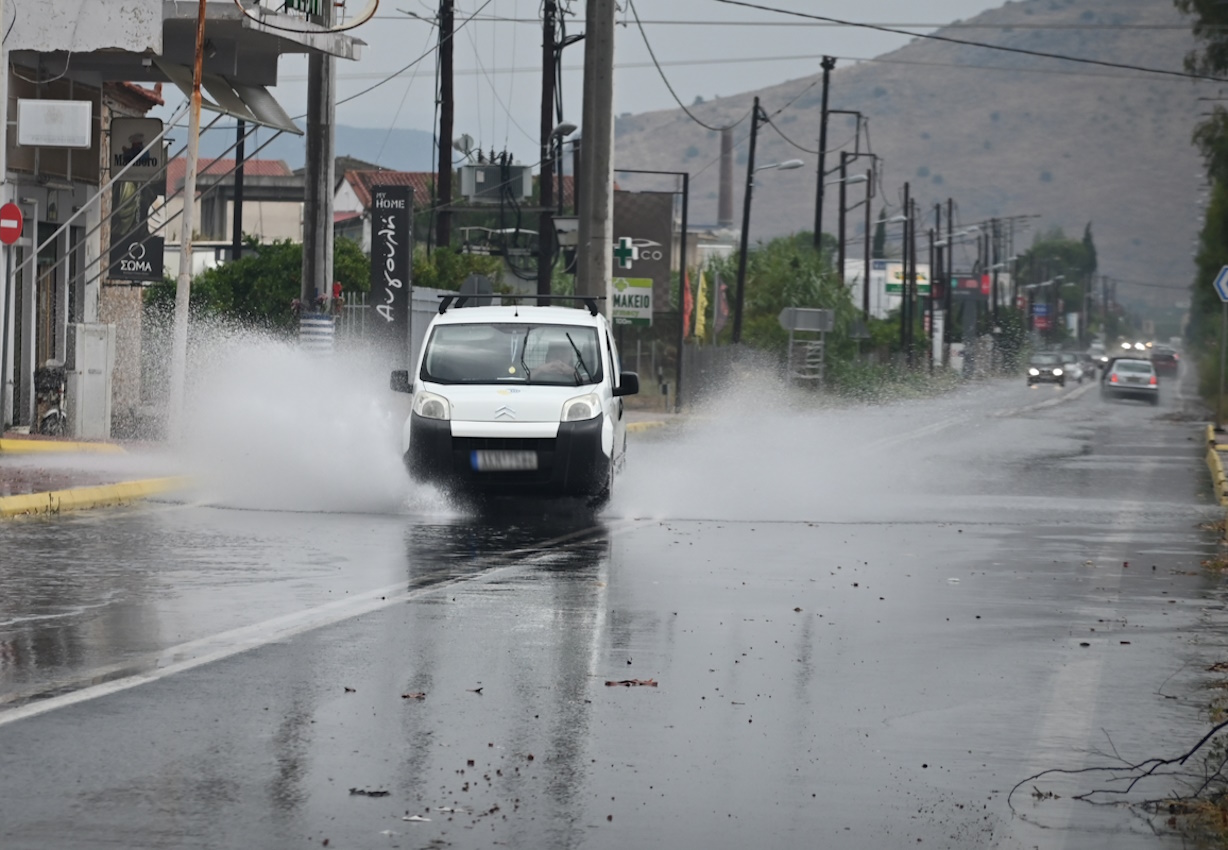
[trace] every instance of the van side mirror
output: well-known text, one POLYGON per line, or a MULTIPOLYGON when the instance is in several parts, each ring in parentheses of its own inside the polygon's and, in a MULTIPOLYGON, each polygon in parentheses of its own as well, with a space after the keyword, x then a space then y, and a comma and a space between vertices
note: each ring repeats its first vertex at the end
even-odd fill
POLYGON ((409 374, 408 370, 393 370, 390 376, 390 389, 395 392, 406 393, 412 393, 412 387, 409 378, 409 374))
POLYGON ((639 381, 637 373, 628 371, 620 372, 619 379, 619 385, 613 389, 613 395, 617 397, 622 396, 634 395, 639 393, 639 381))

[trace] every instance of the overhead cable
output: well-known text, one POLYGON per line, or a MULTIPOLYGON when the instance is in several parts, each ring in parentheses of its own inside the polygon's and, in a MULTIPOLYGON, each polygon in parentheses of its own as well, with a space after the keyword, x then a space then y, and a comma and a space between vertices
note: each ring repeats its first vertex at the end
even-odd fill
POLYGON ((703 121, 694 114, 679 97, 664 72, 652 48, 632 0, 628 0, 628 4, 633 15, 642 38, 654 65, 670 93, 679 106, 689 118, 697 124, 711 131, 718 132, 738 126, 752 113, 749 111, 734 123, 724 127, 714 126, 703 121))
POLYGON ((858 22, 767 6, 740 0, 714 0, 719 3, 813 20, 824 21, 856 28, 860 28, 953 44, 1045 58, 1189 79, 1228 82, 1228 78, 1109 61, 989 43, 973 41, 930 33, 916 33, 889 26, 864 22, 858 22))

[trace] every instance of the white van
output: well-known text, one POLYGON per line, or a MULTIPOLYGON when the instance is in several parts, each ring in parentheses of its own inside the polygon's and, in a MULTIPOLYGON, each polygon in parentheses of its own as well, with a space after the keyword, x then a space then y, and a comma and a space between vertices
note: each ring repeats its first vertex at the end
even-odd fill
POLYGON ((406 464, 413 478, 434 483, 467 496, 515 495, 580 497, 595 505, 609 499, 615 473, 625 460, 626 434, 622 396, 638 393, 638 375, 622 371, 610 325, 592 298, 550 296, 548 300, 577 306, 464 306, 465 296, 444 297, 428 329, 412 382, 408 371, 392 371, 391 389, 413 394, 412 410, 403 427, 402 447, 406 464))

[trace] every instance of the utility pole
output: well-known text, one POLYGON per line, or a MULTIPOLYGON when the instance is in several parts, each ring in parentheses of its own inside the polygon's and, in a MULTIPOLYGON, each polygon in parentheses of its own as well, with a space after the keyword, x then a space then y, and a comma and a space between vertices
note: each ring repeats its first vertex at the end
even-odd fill
POLYGON ((582 137, 584 148, 580 178, 579 238, 576 289, 578 295, 608 297, 611 284, 613 231, 612 226, 613 184, 613 61, 616 0, 586 0, 586 20, 583 99, 582 137))
POLYGON ((236 138, 236 169, 234 175, 233 210, 232 221, 232 261, 240 259, 242 250, 243 217, 245 158, 245 141, 246 127, 245 122, 241 119, 237 121, 236 138))
POLYGON ((908 350, 909 340, 908 336, 909 264, 909 253, 908 249, 909 235, 910 183, 905 181, 903 189, 904 195, 903 205, 904 223, 904 237, 902 241, 902 259, 903 279, 901 283, 900 334, 900 347, 906 358, 906 363, 910 361, 908 350))
POLYGON ((843 286, 845 282, 845 263, 846 259, 845 232, 845 225, 847 194, 847 164, 850 158, 849 152, 840 151, 839 180, 839 204, 838 227, 838 260, 837 273, 838 279, 843 286))
POLYGON ((731 339, 734 344, 739 344, 741 340, 745 282, 748 255, 749 225, 753 187, 753 177, 755 169, 755 159, 757 136, 760 114, 759 98, 755 96, 752 111, 752 121, 749 141, 746 184, 744 191, 744 204, 741 228, 741 238, 738 273, 736 285, 733 328, 731 339))
POLYGON ((438 144, 437 187, 436 246, 441 249, 450 245, 451 212, 448 208, 452 201, 452 145, 454 98, 453 93, 453 47, 454 5, 453 0, 440 0, 438 42, 440 70, 440 119, 438 144))
MULTIPOLYGON (((540 190, 539 241, 537 291, 538 295, 549 295, 551 291, 551 279, 555 240, 551 209, 553 205, 553 180, 555 140, 553 134, 554 113, 553 108, 554 92, 556 43, 555 24, 556 0, 543 0, 542 85, 539 136, 541 141, 539 186, 540 190)), ((563 193, 560 179, 559 196, 563 193)))
MULTIPOLYGON (((308 64, 307 123, 306 138, 303 249, 303 269, 300 298, 303 316, 310 313, 318 296, 331 294, 333 255, 332 195, 334 188, 334 167, 335 72, 333 56, 322 53, 309 55, 308 64)), ((318 5, 319 13, 312 16, 315 22, 327 29, 332 23, 333 3, 325 1, 318 5)))
POLYGON ((821 62, 823 76, 819 143, 818 152, 818 172, 813 243, 816 250, 820 250, 822 243, 822 221, 823 217, 825 170, 825 158, 827 143, 827 133, 830 75, 836 64, 836 58, 831 56, 823 56, 821 62))
POLYGON ((186 361, 191 279, 192 236, 197 176, 201 111, 201 85, 205 37, 206 0, 199 0, 192 90, 190 98, 189 128, 186 155, 186 166, 182 199, 180 259, 177 280, 172 343, 170 401, 168 416, 168 436, 171 441, 178 441, 182 435, 186 380, 186 361))
POLYGON ((874 171, 873 167, 866 171, 867 184, 865 200, 864 221, 864 260, 862 305, 863 321, 868 322, 870 310, 870 278, 872 261, 872 216, 871 211, 874 194, 874 171))

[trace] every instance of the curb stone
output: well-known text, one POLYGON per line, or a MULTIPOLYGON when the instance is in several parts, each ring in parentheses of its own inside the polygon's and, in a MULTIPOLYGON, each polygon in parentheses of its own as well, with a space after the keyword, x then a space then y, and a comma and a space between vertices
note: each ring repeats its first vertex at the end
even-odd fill
POLYGON ((109 485, 77 488, 30 494, 0 497, 0 518, 36 515, 52 515, 67 511, 128 504, 151 496, 183 489, 190 485, 186 477, 165 477, 130 481, 109 485))

